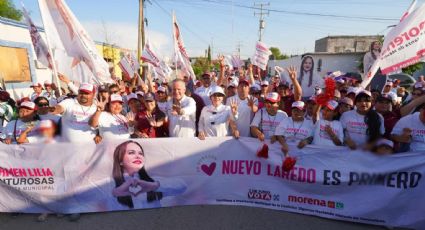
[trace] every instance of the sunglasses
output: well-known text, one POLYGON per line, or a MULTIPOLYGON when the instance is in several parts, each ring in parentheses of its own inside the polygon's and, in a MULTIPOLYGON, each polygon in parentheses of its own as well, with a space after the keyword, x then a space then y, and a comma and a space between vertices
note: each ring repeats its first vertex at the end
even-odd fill
POLYGON ((47 103, 41 103, 36 105, 39 107, 47 107, 50 105, 47 103))

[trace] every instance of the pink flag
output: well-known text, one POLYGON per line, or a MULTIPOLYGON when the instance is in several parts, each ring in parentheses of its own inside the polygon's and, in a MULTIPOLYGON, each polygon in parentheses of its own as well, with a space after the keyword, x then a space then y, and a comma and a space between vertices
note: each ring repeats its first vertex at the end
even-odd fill
POLYGON ((413 0, 411 4, 407 10, 403 15, 400 20, 400 22, 402 21, 412 12, 416 5, 416 0, 413 0))
POLYGON ((68 56, 73 58, 71 65, 72 69, 81 63, 86 65, 92 74, 91 81, 100 84, 113 82, 110 76, 109 70, 109 66, 97 50, 95 44, 83 27, 64 1, 65 0, 39 0, 40 9, 44 24, 45 24, 46 34, 54 44, 52 48, 64 50, 68 56))
POLYGON ((160 60, 153 50, 150 44, 149 40, 147 40, 143 50, 142 52, 141 59, 145 62, 152 64, 154 67, 158 67, 160 64, 160 60))
POLYGON ((174 53, 175 63, 176 69, 180 69, 183 73, 194 81, 196 78, 193 69, 191 65, 190 60, 185 48, 183 40, 181 34, 180 28, 178 24, 174 12, 173 15, 173 32, 175 55, 174 53))
POLYGON ((40 62, 45 66, 51 69, 52 69, 53 65, 52 57, 48 49, 46 44, 40 34, 37 27, 35 26, 28 13, 26 9, 23 6, 23 15, 28 26, 31 38, 35 53, 36 53, 37 59, 40 62))

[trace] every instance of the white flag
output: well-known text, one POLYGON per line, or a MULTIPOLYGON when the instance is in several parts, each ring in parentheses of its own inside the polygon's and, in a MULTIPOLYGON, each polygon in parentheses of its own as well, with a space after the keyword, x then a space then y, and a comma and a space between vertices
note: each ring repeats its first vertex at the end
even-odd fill
POLYGON ((143 50, 142 53, 141 59, 145 62, 149 63, 156 67, 160 65, 160 60, 156 54, 153 50, 150 44, 149 39, 147 39, 143 50))
MULTIPOLYGON (((48 35, 50 40, 54 44, 52 48, 65 50, 67 55, 73 58, 71 65, 72 69, 80 65, 81 70, 85 69, 80 64, 84 63, 88 68, 92 74, 91 82, 102 84, 105 83, 112 83, 113 81, 110 76, 109 70, 109 66, 98 52, 93 41, 77 19, 64 1, 65 0, 39 0, 40 11, 42 15, 47 37, 48 35)), ((78 80, 82 81, 83 75, 78 80)))
POLYGON ((252 64, 257 66, 261 69, 265 71, 268 63, 269 57, 271 53, 267 45, 262 42, 258 41, 256 44, 256 50, 254 55, 252 59, 252 64))
POLYGON ((46 44, 40 34, 37 27, 35 25, 29 15, 26 9, 23 6, 23 15, 28 26, 28 28, 30 33, 31 39, 37 58, 37 60, 43 64, 45 66, 51 69, 52 69, 53 65, 52 57, 48 49, 46 44))
POLYGON ((178 24, 174 12, 173 15, 173 34, 175 54, 174 59, 175 57, 175 64, 176 68, 181 70, 187 76, 192 79, 192 81, 196 80, 196 76, 195 75, 188 55, 185 48, 179 25, 178 24))
POLYGON ((401 69, 417 63, 425 54, 425 3, 420 6, 409 14, 408 12, 412 10, 410 6, 405 17, 404 15, 402 19, 385 37, 384 42, 380 55, 374 63, 365 77, 361 85, 361 86, 366 88, 380 67, 382 73, 386 74, 397 71, 401 69))

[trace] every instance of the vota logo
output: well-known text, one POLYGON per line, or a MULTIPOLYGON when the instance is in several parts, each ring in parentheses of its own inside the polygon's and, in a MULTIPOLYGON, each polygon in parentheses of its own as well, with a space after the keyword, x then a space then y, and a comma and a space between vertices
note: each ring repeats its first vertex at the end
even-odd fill
POLYGON ((329 200, 316 199, 316 198, 305 197, 290 195, 288 197, 288 202, 296 203, 300 203, 318 206, 327 207, 333 209, 342 209, 344 208, 344 204, 342 202, 338 202, 329 200))
POLYGON ((248 198, 251 199, 264 200, 268 201, 272 200, 272 195, 270 191, 266 191, 260 190, 250 189, 248 192, 248 198))

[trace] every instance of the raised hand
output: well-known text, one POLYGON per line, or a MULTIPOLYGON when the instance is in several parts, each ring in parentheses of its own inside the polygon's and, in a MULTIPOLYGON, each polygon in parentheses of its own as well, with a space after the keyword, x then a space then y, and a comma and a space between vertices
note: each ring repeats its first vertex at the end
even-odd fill
POLYGON ((237 100, 234 99, 230 101, 230 105, 231 111, 234 116, 236 116, 238 112, 238 104, 237 100))
POLYGON ((136 196, 141 193, 145 193, 157 190, 160 186, 159 182, 150 182, 143 180, 142 180, 135 178, 134 181, 134 186, 139 186, 141 187, 140 191, 135 194, 136 196))
POLYGON ((297 69, 293 66, 289 66, 291 67, 286 68, 287 73, 288 71, 289 77, 291 80, 292 81, 296 80, 297 74, 297 69))
POLYGON ((134 113, 127 113, 127 116, 128 124, 131 128, 132 127, 134 126, 136 122, 135 121, 135 117, 134 113))
POLYGON ((205 133, 202 131, 200 131, 198 135, 198 138, 201 140, 205 140, 205 133))
POLYGON ((100 135, 96 135, 93 140, 94 140, 95 144, 99 144, 102 140, 103 139, 100 135))
POLYGON ((179 101, 175 100, 173 101, 172 114, 176 116, 182 115, 181 114, 181 106, 179 101))
POLYGON ((156 122, 155 115, 153 115, 149 113, 147 113, 146 116, 147 119, 150 125, 150 126, 154 127, 158 127, 157 120, 156 122))
POLYGON ((97 107, 100 111, 104 111, 107 103, 107 100, 103 100, 103 99, 101 96, 100 99, 98 103, 97 102, 97 107))
POLYGON ((60 73, 58 73, 58 76, 59 80, 60 80, 66 83, 66 84, 70 83, 69 77, 68 79, 65 75, 64 75, 60 73))
POLYGON ((225 65, 225 59, 223 55, 219 55, 218 58, 220 65, 221 68, 225 67, 226 63, 225 65))

